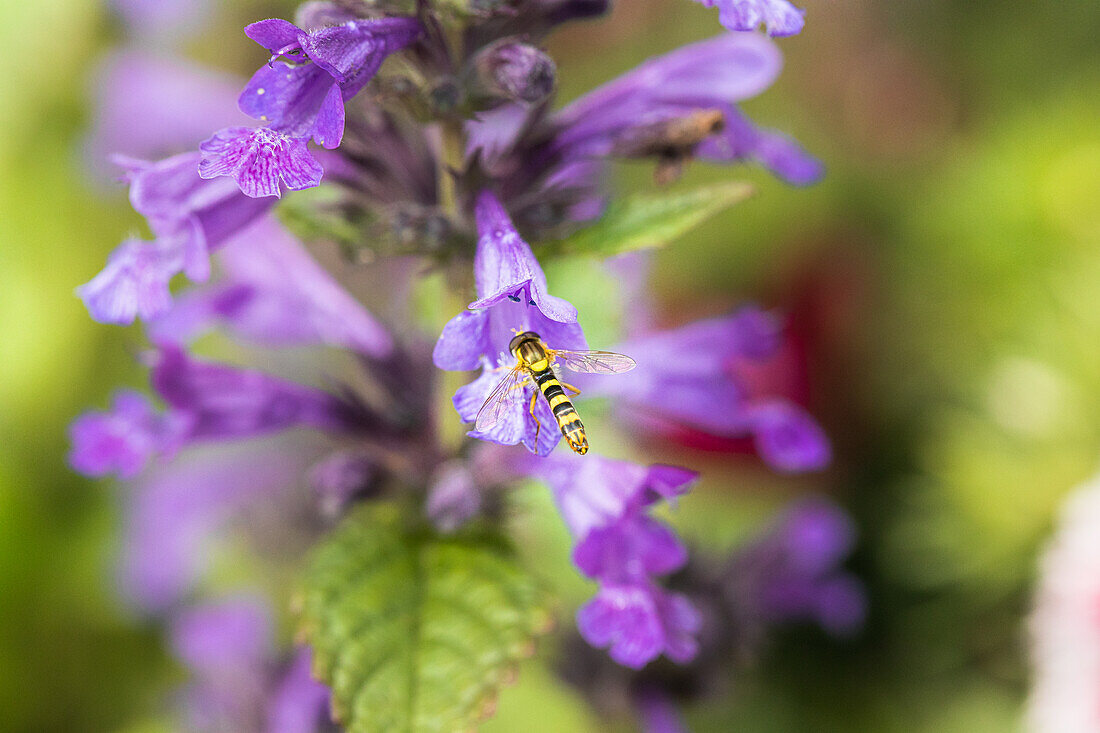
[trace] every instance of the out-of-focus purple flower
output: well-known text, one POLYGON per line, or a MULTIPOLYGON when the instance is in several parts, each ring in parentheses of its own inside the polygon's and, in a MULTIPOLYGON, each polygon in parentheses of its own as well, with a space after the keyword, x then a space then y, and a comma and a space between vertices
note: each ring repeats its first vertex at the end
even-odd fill
POLYGON ((198 673, 212 676, 226 673, 227 678, 246 672, 253 673, 273 654, 272 625, 268 609, 259 599, 237 598, 185 610, 174 619, 171 630, 172 647, 183 662, 198 673))
POLYGON ((97 276, 77 290, 95 321, 122 325, 130 323, 137 317, 148 320, 168 311, 171 303, 169 282, 181 270, 193 281, 206 281, 210 272, 209 254, 219 248, 271 208, 270 201, 252 199, 242 194, 231 181, 205 181, 196 174, 197 153, 186 153, 156 162, 121 159, 131 186, 130 197, 133 207, 146 218, 156 237, 156 241, 127 240, 110 255, 107 266, 97 276))
POLYGON ((304 648, 283 665, 275 655, 272 642, 273 632, 267 604, 258 598, 239 597, 211 603, 185 610, 173 619, 171 633, 174 651, 192 673, 192 680, 184 698, 188 730, 204 733, 220 731, 265 731, 269 733, 314 733, 326 729, 330 691, 310 677, 310 651, 304 648))
POLYGON ((700 626, 700 618, 697 611, 684 596, 669 593, 652 583, 625 585, 602 584, 596 596, 577 612, 578 629, 583 637, 595 647, 608 647, 610 657, 623 666, 639 669, 663 653, 670 659, 679 663, 686 663, 694 657, 698 649, 694 636, 700 626))
POLYGON ((642 686, 634 693, 632 701, 640 721, 643 733, 689 733, 673 703, 661 689, 655 685, 651 684, 642 686))
POLYGON ((361 451, 351 449, 332 452, 309 470, 309 483, 317 495, 321 514, 329 518, 337 518, 347 505, 358 495, 369 489, 378 467, 375 461, 361 451))
POLYGON ((719 21, 727 29, 733 31, 754 31, 761 26, 765 26, 770 36, 788 36, 797 34, 804 28, 803 12, 786 0, 696 0, 708 8, 717 6, 719 10, 719 21))
POLYGON ((649 508, 661 500, 670 501, 688 491, 697 474, 685 469, 663 465, 643 466, 593 455, 582 458, 571 454, 526 463, 530 472, 549 483, 560 512, 577 542, 572 558, 581 572, 601 583, 596 597, 578 611, 578 629, 593 646, 610 648, 611 657, 623 665, 638 669, 662 653, 675 661, 686 662, 697 652, 693 634, 699 630, 700 618, 686 598, 667 592, 654 583, 654 578, 674 572, 687 561, 687 553, 670 528, 646 515, 649 508))
POLYGON ((176 238, 165 238, 150 242, 134 239, 126 240, 110 254, 106 266, 93 279, 76 289, 76 294, 85 304, 92 318, 101 323, 124 325, 132 322, 136 318, 149 319, 168 309, 171 303, 169 284, 172 277, 183 269, 185 261, 197 261, 197 254, 184 248, 189 241, 176 238))
POLYGON ((781 345, 781 324, 775 316, 750 305, 732 315, 695 322, 679 328, 638 337, 617 346, 615 350, 631 355, 639 363, 636 369, 613 380, 592 380, 583 384, 586 394, 612 396, 617 409, 627 410, 638 423, 660 429, 665 422, 677 423, 720 436, 752 435, 762 458, 778 471, 797 472, 822 469, 832 459, 829 443, 820 427, 803 409, 782 398, 759 393, 743 373, 745 365, 771 358, 781 345))
POLYGON ((344 128, 344 102, 359 92, 373 77, 386 57, 412 43, 422 31, 418 20, 411 18, 352 19, 340 24, 306 31, 285 20, 269 19, 248 25, 245 34, 272 52, 272 59, 255 73, 240 96, 239 106, 246 114, 266 124, 260 128, 233 127, 221 130, 200 145, 203 156, 198 170, 203 179, 230 175, 248 197, 280 197, 282 184, 294 191, 319 185, 324 170, 306 148, 309 139, 328 149, 339 147, 344 128), (280 58, 291 59, 294 63, 275 62, 280 58))
POLYGON ((311 673, 312 654, 308 648, 304 648, 296 654, 269 700, 266 733, 317 733, 329 729, 330 690, 314 679, 311 673))
POLYGON ((148 38, 160 44, 174 42, 187 37, 198 28, 209 15, 211 4, 210 0, 111 0, 110 4, 129 26, 131 32, 139 38, 148 38))
MULTIPOLYGON (((479 236, 474 265, 478 299, 446 325, 433 350, 433 361, 440 369, 457 370, 483 369, 481 377, 457 391, 453 402, 464 421, 473 422, 482 403, 515 361, 508 352, 508 345, 516 332, 533 331, 539 334, 551 348, 587 349, 575 306, 548 293, 545 275, 529 246, 522 240, 500 202, 491 192, 483 191, 478 198, 475 212, 479 236)), ((509 446, 520 442, 539 455, 547 455, 561 438, 552 414, 543 400, 536 400, 535 411, 541 430, 531 416, 529 404, 535 386, 529 384, 524 387, 525 401, 515 401, 512 410, 489 431, 469 435, 509 446)))
POLYGON ((119 573, 122 593, 130 602, 147 611, 164 611, 180 601, 205 573, 211 558, 213 541, 234 516, 261 500, 270 502, 295 488, 304 469, 315 456, 314 447, 276 444, 247 450, 227 450, 223 448, 192 448, 178 460, 152 470, 134 485, 127 509, 119 573))
POLYGON ((159 344, 185 344, 215 325, 224 325, 236 336, 259 343, 273 345, 321 344, 352 349, 367 356, 384 358, 392 352, 394 344, 391 334, 323 268, 309 254, 302 244, 269 217, 255 223, 235 237, 218 255, 224 276, 216 284, 186 293, 177 298, 171 310, 147 324, 150 339, 159 344))
MULTIPOLYGON (((154 159, 195 148, 213 129, 244 124, 249 119, 236 109, 234 102, 240 87, 239 80, 176 58, 168 58, 137 49, 126 49, 107 56, 94 73, 93 99, 94 115, 85 146, 85 157, 90 168, 105 179, 116 170, 108 161, 113 155, 123 155, 138 159, 154 159)), ((142 0, 132 5, 151 4, 142 0)))
POLYGON ((815 183, 823 177, 825 171, 821 161, 806 152, 797 142, 782 133, 757 127, 739 110, 732 105, 720 106, 724 117, 724 127, 720 132, 702 141, 695 149, 695 154, 699 159, 721 163, 752 162, 758 163, 787 183, 798 186, 803 186, 815 183))
POLYGON ((482 506, 481 489, 475 484, 476 479, 468 467, 458 460, 439 467, 431 479, 425 507, 425 513, 434 526, 440 531, 446 533, 455 531, 478 513, 482 506))
POLYGON ((1027 729, 1035 733, 1084 733, 1100 729, 1100 565, 1100 475, 1094 475, 1071 493, 1060 508, 1054 533, 1041 556, 1033 606, 1027 625, 1030 644, 1031 685, 1026 708, 1027 729))
POLYGON ((866 600, 862 585, 854 577, 838 568, 850 552, 856 538, 850 517, 833 504, 818 500, 806 500, 788 509, 761 538, 739 551, 726 572, 726 591, 731 602, 767 625, 796 621, 815 621, 828 633, 838 636, 850 635, 859 629, 865 616, 866 600))
POLYGON ((84 475, 99 477, 114 473, 125 480, 139 474, 152 456, 171 452, 180 440, 187 422, 158 412, 143 394, 124 390, 116 395, 112 409, 106 412, 89 412, 76 419, 69 429, 72 448, 69 458, 72 467, 84 475))
POLYGON ((262 435, 301 425, 323 430, 344 431, 351 427, 348 405, 331 394, 257 371, 195 360, 177 347, 163 347, 150 376, 153 387, 175 414, 186 416, 190 425, 188 440, 221 440, 262 435))

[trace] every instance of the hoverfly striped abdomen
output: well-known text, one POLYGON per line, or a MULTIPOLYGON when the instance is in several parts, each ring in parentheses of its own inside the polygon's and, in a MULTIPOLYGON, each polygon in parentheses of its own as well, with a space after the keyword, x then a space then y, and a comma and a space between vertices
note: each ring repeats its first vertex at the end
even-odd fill
POLYGON ((588 451, 588 444, 583 424, 580 419, 579 415, 566 394, 564 389, 551 368, 536 372, 532 372, 532 376, 548 403, 563 435, 574 451, 583 455, 588 451))

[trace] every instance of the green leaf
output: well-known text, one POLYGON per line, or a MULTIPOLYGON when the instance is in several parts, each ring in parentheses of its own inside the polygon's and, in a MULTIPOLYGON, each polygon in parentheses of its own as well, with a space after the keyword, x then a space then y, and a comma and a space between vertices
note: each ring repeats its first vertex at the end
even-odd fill
POLYGON ((625 198, 613 204, 599 221, 565 239, 547 243, 540 252, 553 256, 579 254, 607 257, 636 250, 662 247, 670 243, 712 216, 752 195, 755 189, 747 182, 729 182, 674 194, 643 194, 625 198))
POLYGON ((516 675, 519 660, 533 654, 535 637, 551 628, 551 617, 537 583, 518 566, 509 548, 498 535, 486 531, 442 538, 424 527, 407 527, 393 506, 365 506, 348 517, 313 555, 302 600, 302 633, 314 649, 314 673, 333 688, 333 712, 350 733, 467 731, 493 712, 498 689, 516 675))

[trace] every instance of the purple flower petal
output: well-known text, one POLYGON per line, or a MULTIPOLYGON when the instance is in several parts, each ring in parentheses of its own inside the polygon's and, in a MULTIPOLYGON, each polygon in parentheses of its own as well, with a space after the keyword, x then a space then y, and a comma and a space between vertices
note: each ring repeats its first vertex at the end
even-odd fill
POLYGON ((762 26, 766 26, 768 34, 772 36, 788 36, 798 34, 804 26, 803 11, 796 8, 787 0, 697 0, 707 7, 719 7, 719 22, 730 31, 753 31, 762 26))
POLYGON ((306 35, 298 27, 286 20, 274 18, 255 22, 247 26, 244 31, 246 36, 274 54, 286 47, 300 42, 298 37, 306 35))
POLYGON ((347 412, 342 402, 325 392, 293 383, 261 372, 198 361, 187 356, 182 350, 172 347, 164 347, 151 373, 151 383, 160 396, 176 411, 189 417, 192 422, 190 438, 194 440, 242 438, 276 432, 296 425, 307 425, 318 429, 338 432, 349 429, 347 412))
POLYGON ((311 31, 303 40, 303 48, 313 62, 327 71, 341 86, 345 100, 350 99, 375 75, 386 57, 412 43, 421 33, 421 24, 414 18, 391 17, 376 19, 361 19, 311 31))
POLYGON ((328 729, 330 719, 329 708, 331 692, 327 687, 314 679, 311 674, 312 656, 309 648, 303 648, 294 657, 289 667, 280 681, 268 705, 268 716, 266 733, 320 733, 328 729))
POLYGON ((810 415, 800 408, 788 402, 777 400, 752 407, 748 414, 751 423, 757 449, 764 460, 776 470, 793 473, 824 469, 831 460, 831 448, 827 437, 810 415))
POLYGON ((278 63, 271 66, 263 66, 252 77, 242 92, 238 101, 241 111, 266 124, 273 130, 293 138, 313 138, 315 142, 329 149, 339 147, 344 127, 344 102, 335 80, 324 70, 314 64, 291 66, 278 63))
POLYGON ((463 371, 478 368, 481 358, 481 353, 470 346, 485 343, 485 333, 488 323, 488 313, 484 311, 471 311, 467 310, 460 313, 446 324, 433 350, 433 362, 440 370, 463 371))
POLYGON ((478 225, 479 238, 474 267, 479 299, 469 305, 471 309, 488 307, 506 299, 525 298, 538 307, 540 312, 548 318, 561 323, 577 323, 577 310, 568 301, 548 295, 545 277, 529 246, 521 239, 503 206, 491 192, 483 191, 478 198, 475 213, 478 225))
POLYGON ((251 197, 281 196, 280 181, 293 191, 318 186, 324 171, 307 149, 306 140, 291 138, 267 128, 249 128, 239 127, 221 130, 199 146, 203 154, 198 168, 200 177, 207 179, 222 176, 232 176, 243 193, 251 197))
POLYGON ((658 464, 649 467, 596 455, 576 456, 571 453, 561 453, 548 460, 529 463, 530 473, 546 481, 553 491, 559 510, 574 537, 582 539, 593 529, 612 525, 636 509, 647 507, 663 499, 668 500, 688 492, 697 475, 694 471, 658 464))
MULTIPOLYGON (((513 399, 507 411, 493 427, 486 431, 470 430, 469 436, 501 445, 513 445, 521 443, 530 451, 539 456, 547 456, 563 437, 545 399, 539 398, 535 403, 535 413, 542 428, 537 426, 530 410, 531 399, 536 393, 536 387, 529 382, 522 389, 522 393, 513 399)), ((462 420, 467 423, 473 423, 485 400, 505 375, 506 369, 494 368, 485 360, 482 373, 475 381, 457 389, 452 402, 462 420)))
POLYGON ((150 319, 167 310, 171 304, 169 282, 182 268, 186 257, 184 249, 191 240, 170 239, 147 242, 139 240, 127 240, 112 252, 104 269, 87 283, 77 288, 76 293, 86 305, 92 318, 101 323, 125 325, 133 322, 135 318, 150 319))
POLYGON ((640 513, 635 513, 612 524, 591 529, 574 548, 573 562, 581 572, 590 577, 613 583, 639 582, 653 576, 665 575, 682 567, 687 562, 687 551, 669 527, 640 513))
POLYGON ((139 607, 149 610, 164 610, 181 599, 203 574, 209 562, 212 542, 231 517, 249 502, 264 499, 269 500, 299 485, 302 470, 310 456, 302 453, 298 446, 276 445, 243 453, 219 449, 189 450, 186 456, 152 473, 135 487, 128 507, 120 571, 123 594, 139 607))
POLYGON ((106 412, 88 412, 76 419, 70 427, 70 437, 72 444, 69 461, 73 468, 84 475, 97 477, 115 473, 122 479, 133 478, 144 468, 150 458, 171 449, 179 436, 179 423, 158 412, 143 394, 124 390, 116 395, 112 409, 106 412))
POLYGON ((172 646, 176 654, 188 667, 205 676, 210 676, 254 673, 263 667, 274 651, 272 641, 272 624, 266 604, 257 598, 236 598, 185 610, 173 621, 171 631, 172 646))
POLYGON ((824 176, 824 167, 820 161, 805 151, 797 142, 778 132, 760 129, 732 105, 722 105, 726 127, 721 132, 701 142, 696 149, 696 155, 702 159, 723 163, 745 161, 758 162, 784 181, 793 185, 802 186, 816 183, 824 176))
POLYGON ((692 636, 698 631, 701 621, 698 613, 684 597, 667 593, 652 585, 601 586, 596 597, 578 611, 577 624, 581 635, 592 645, 601 648, 609 647, 610 656, 618 663, 638 670, 663 653, 679 663, 689 662, 698 650, 692 636))

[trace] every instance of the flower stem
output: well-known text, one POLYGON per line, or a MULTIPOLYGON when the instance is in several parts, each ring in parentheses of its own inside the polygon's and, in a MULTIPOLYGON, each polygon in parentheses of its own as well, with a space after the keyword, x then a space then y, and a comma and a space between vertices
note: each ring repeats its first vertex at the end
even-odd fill
POLYGON ((462 169, 465 146, 464 133, 461 119, 449 118, 441 122, 441 151, 438 163, 438 202, 444 214, 453 219, 458 218, 459 208, 457 198, 455 174, 462 169))

